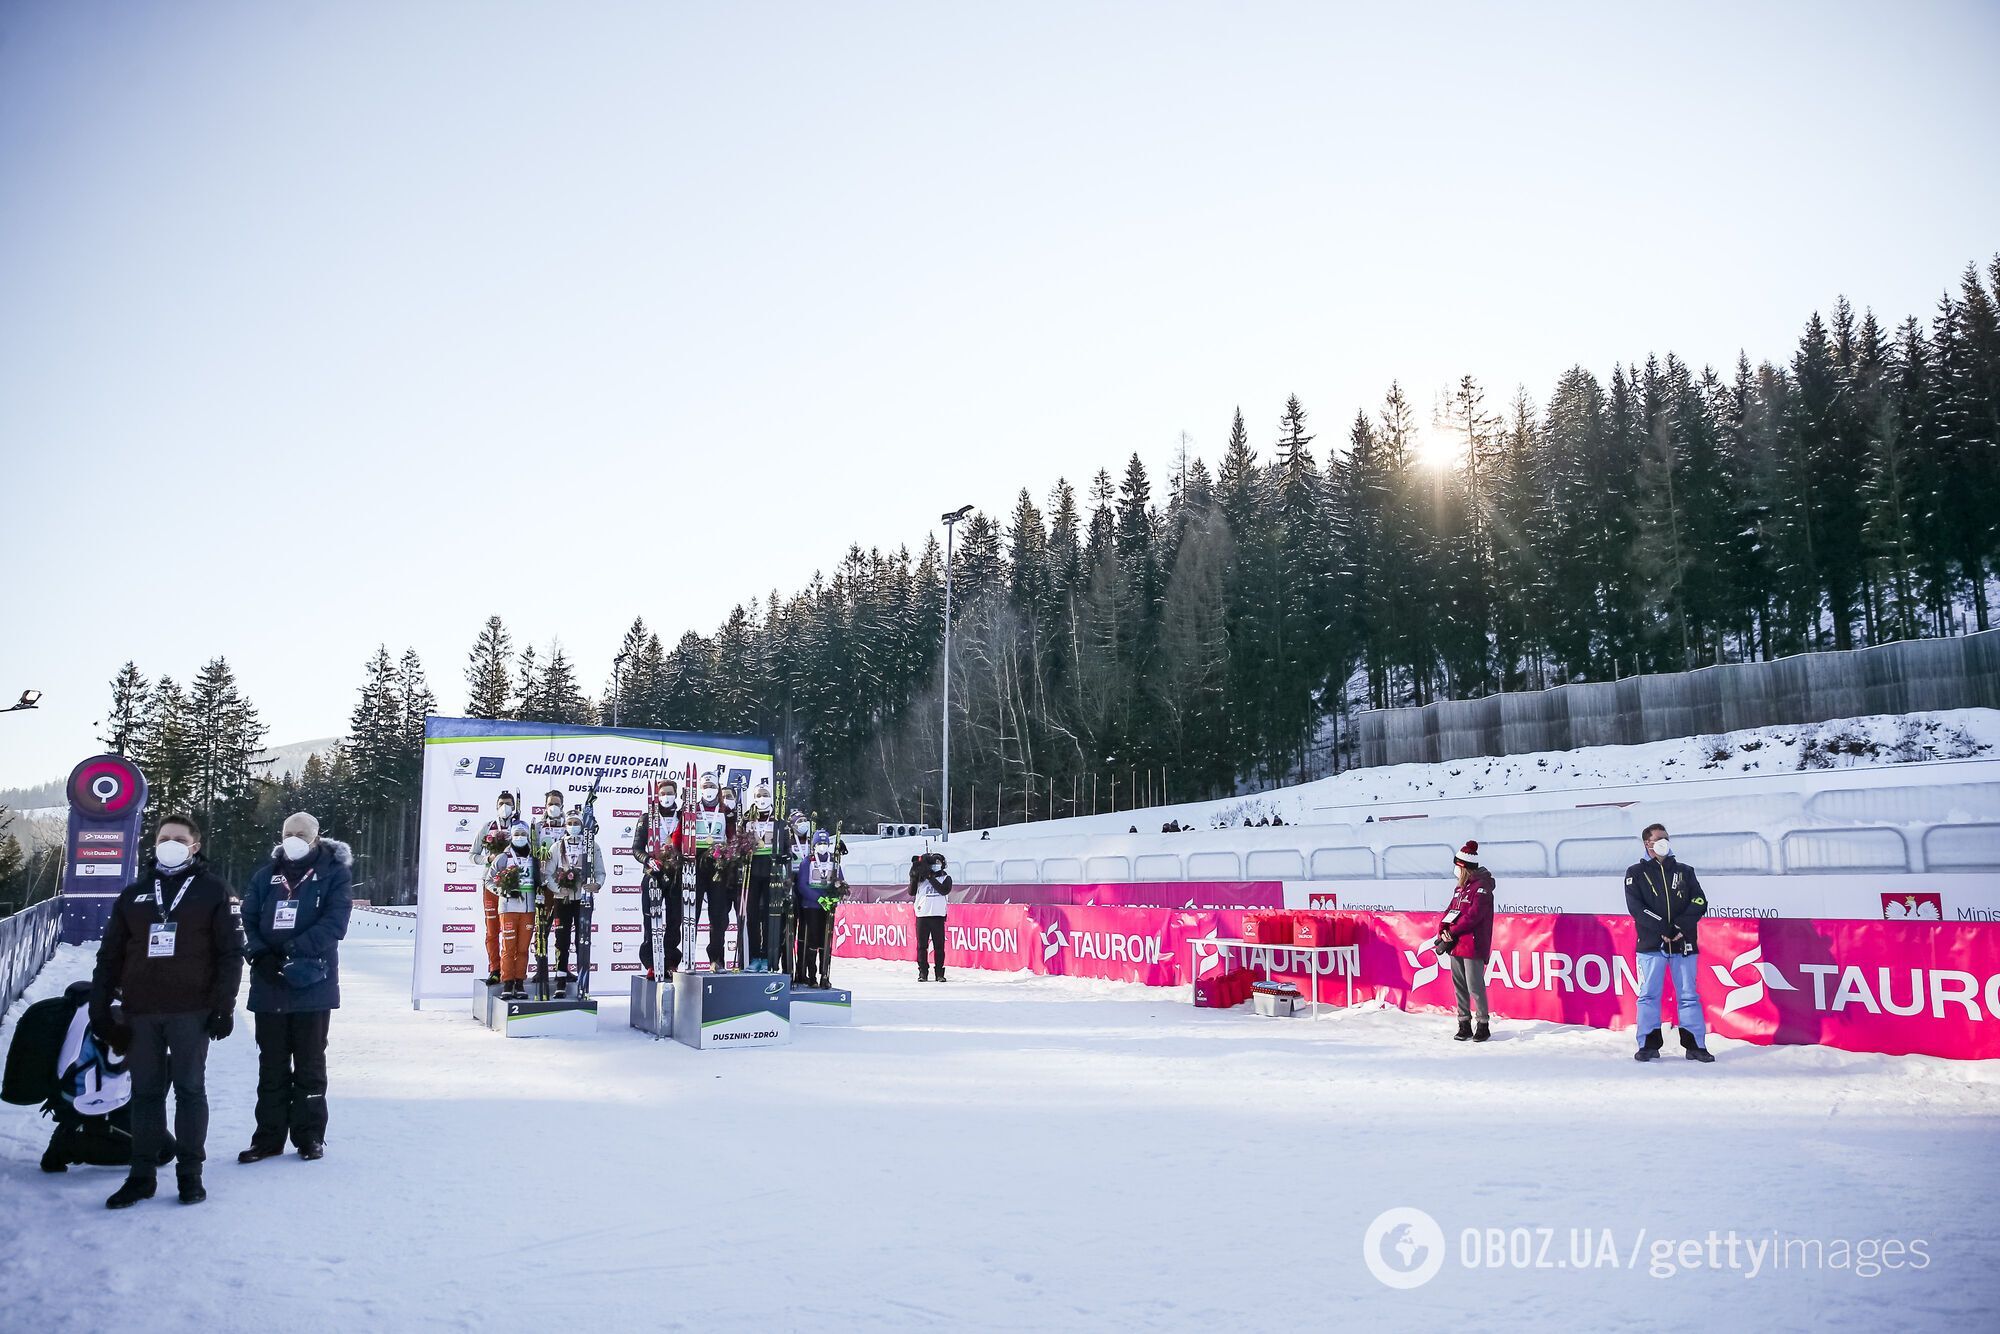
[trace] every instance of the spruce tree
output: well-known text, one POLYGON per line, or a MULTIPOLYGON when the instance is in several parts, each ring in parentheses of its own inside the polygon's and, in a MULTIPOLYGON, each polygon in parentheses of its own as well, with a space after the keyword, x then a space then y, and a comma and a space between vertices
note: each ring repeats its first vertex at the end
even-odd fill
POLYGON ((513 690, 509 670, 512 642, 499 615, 492 615, 487 619, 469 656, 466 677, 468 687, 467 716, 482 719, 498 719, 508 716, 513 690))

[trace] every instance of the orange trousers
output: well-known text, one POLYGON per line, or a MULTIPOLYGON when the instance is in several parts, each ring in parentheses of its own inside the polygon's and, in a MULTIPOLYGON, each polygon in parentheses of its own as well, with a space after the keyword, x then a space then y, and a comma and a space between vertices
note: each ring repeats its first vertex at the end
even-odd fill
POLYGON ((529 948, 533 929, 534 914, 530 912, 501 912, 500 917, 500 970, 503 981, 522 981, 526 979, 529 948))
POLYGON ((482 889, 482 900, 484 919, 484 936, 489 975, 497 975, 500 971, 501 956, 500 949, 499 896, 489 889, 482 889))

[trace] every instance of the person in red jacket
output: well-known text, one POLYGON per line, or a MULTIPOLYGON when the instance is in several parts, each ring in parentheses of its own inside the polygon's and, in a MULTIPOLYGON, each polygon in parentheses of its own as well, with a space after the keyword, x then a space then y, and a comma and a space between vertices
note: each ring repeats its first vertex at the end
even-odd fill
POLYGON ((1488 1004, 1485 989, 1485 967, 1491 952, 1494 878, 1479 862, 1478 842, 1468 840, 1454 857, 1456 889, 1440 921, 1435 951, 1441 957, 1449 955, 1457 1005, 1458 1024, 1454 1040, 1484 1042, 1490 1037, 1488 1004), (1476 1028, 1472 1019, 1476 1009, 1476 1028))

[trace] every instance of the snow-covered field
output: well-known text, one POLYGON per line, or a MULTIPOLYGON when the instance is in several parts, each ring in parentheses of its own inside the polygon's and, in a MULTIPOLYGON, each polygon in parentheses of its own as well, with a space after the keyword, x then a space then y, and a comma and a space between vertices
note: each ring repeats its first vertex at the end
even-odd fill
POLYGON ((992 840, 1087 833, 1152 832, 1170 820, 1198 829, 1233 826, 1274 816, 1292 825, 1361 819, 1374 806, 1509 794, 1585 791, 1841 768, 1866 768, 2000 755, 2000 710, 1974 708, 1895 715, 1876 715, 1809 725, 1768 727, 1625 746, 1607 746, 1350 770, 1332 777, 1219 800, 1173 803, 992 828, 992 840))
MULTIPOLYGON (((1487 1047, 1451 1043, 1448 1020, 1373 1009, 1289 1021, 1191 1009, 1182 993, 1062 979, 965 973, 922 987, 907 966, 842 961, 836 979, 857 989, 855 1027, 802 1029, 792 1047, 704 1054, 635 1034, 611 1002, 595 1040, 507 1041, 455 1008, 409 1009, 409 936, 360 925, 342 954, 347 1004, 334 1023, 328 1157, 236 1165, 250 1132, 256 1054, 245 1027, 212 1052, 209 1203, 187 1210, 164 1196, 121 1214, 102 1209, 118 1171, 37 1172, 46 1126, 31 1110, 0 1106, 0 1330, 691 1328, 695 1329, 1237 1329, 1615 1327, 1781 1329, 1980 1328, 2000 1306, 1992 1199, 2000 1174, 2000 1068, 1716 1042, 1717 1064, 1634 1064, 1624 1035, 1504 1021, 1487 1047), (1385 1287, 1361 1259, 1369 1222, 1397 1205, 1426 1210, 1444 1230, 1442 1271, 1413 1291, 1385 1287), (1825 1264, 1839 1242, 1922 1243, 1875 1275, 1773 1266, 1749 1277, 1753 1242, 1817 1240, 1825 1264), (1460 1247, 1464 1229, 1508 1229, 1493 1260, 1563 1261, 1563 1268, 1492 1267, 1460 1247)), ((88 971, 88 953, 66 946, 33 987, 37 997, 88 971)))

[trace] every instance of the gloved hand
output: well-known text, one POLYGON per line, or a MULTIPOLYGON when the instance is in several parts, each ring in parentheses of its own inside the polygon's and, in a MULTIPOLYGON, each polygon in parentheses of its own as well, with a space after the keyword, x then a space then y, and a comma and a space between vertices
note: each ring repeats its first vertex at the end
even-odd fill
POLYGON ((234 1025, 233 1010, 212 1014, 208 1019, 207 1030, 211 1039, 219 1041, 226 1039, 232 1034, 234 1025))
POLYGON ((648 871, 657 875, 661 870, 661 862, 656 858, 649 858, 646 863, 648 871))

